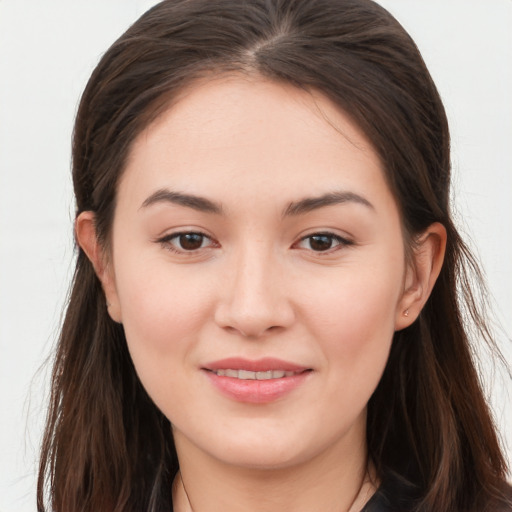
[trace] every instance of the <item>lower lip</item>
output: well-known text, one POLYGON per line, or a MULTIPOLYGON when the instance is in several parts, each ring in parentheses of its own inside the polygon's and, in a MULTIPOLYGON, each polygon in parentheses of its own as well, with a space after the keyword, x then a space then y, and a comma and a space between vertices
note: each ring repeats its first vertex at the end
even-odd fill
POLYGON ((287 377, 264 380, 245 380, 223 376, 219 376, 211 371, 204 371, 215 387, 224 395, 239 402, 252 403, 259 404, 273 402, 283 397, 301 385, 307 379, 311 372, 307 371, 287 377))

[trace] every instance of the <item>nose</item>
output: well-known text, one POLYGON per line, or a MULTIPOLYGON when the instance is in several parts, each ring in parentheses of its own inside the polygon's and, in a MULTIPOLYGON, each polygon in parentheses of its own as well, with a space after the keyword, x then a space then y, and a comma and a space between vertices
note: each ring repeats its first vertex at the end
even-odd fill
POLYGON ((223 292, 215 311, 215 321, 221 328, 248 338, 259 338, 271 331, 280 331, 286 329, 293 323, 295 316, 291 301, 286 292, 285 278, 282 266, 277 263, 269 251, 258 250, 253 248, 245 250, 234 258, 234 263, 227 270, 226 280, 223 286, 223 292))

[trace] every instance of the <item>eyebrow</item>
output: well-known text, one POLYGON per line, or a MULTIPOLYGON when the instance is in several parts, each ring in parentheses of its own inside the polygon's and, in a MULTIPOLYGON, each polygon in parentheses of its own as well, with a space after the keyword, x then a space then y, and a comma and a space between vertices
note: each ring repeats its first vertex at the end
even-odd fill
POLYGON ((283 217, 288 216, 293 216, 305 214, 317 209, 333 205, 346 203, 348 202, 360 204, 370 209, 375 210, 374 206, 365 198, 353 192, 347 191, 339 191, 329 193, 316 197, 309 197, 289 204, 283 213, 283 217))
MULTIPOLYGON (((348 191, 339 191, 324 194, 317 197, 309 197, 289 204, 283 212, 283 217, 290 216, 295 216, 305 214, 320 208, 350 202, 357 203, 374 210, 373 205, 365 198, 355 193, 348 191)), ((166 189, 160 189, 153 193, 142 203, 141 208, 145 208, 162 202, 175 204, 191 208, 202 212, 215 214, 219 215, 223 213, 222 205, 204 197, 173 191, 166 189)))
POLYGON ((206 198, 194 195, 177 192, 166 189, 159 189, 148 197, 142 204, 140 208, 145 208, 161 202, 175 204, 183 206, 207 213, 222 214, 222 206, 206 198))

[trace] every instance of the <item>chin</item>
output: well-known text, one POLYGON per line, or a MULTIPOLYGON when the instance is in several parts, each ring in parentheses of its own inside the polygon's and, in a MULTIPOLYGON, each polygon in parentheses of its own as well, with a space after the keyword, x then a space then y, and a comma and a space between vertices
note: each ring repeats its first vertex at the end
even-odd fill
POLYGON ((291 450, 281 449, 273 445, 268 445, 256 447, 252 446, 248 447, 241 447, 238 449, 233 449, 228 453, 224 452, 221 456, 221 461, 227 464, 241 468, 252 470, 270 471, 271 470, 281 470, 298 465, 306 461, 308 457, 304 454, 298 453, 295 450, 292 454, 291 450))
POLYGON ((209 447, 217 447, 212 454, 219 460, 227 464, 242 468, 258 470, 281 470, 302 464, 314 458, 333 444, 326 440, 323 444, 321 439, 309 432, 292 431, 289 427, 285 428, 281 427, 277 430, 258 428, 241 436, 239 432, 234 432, 222 439, 218 438, 211 443, 209 447))

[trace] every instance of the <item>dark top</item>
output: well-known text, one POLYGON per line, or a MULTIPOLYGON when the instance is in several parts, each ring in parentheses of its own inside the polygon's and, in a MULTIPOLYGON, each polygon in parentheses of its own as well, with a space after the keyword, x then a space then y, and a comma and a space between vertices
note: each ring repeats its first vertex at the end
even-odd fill
POLYGON ((361 511, 362 512, 410 512, 414 509, 414 505, 417 497, 417 493, 414 486, 405 479, 393 474, 388 474, 383 478, 380 486, 361 511))
MULTIPOLYGON (((383 479, 379 488, 363 508, 360 512, 412 512, 419 497, 418 489, 406 479, 399 476, 393 473, 387 473, 383 479)), ((494 512, 512 512, 512 505, 498 505, 494 512)), ((512 486, 507 487, 506 494, 512 504, 512 486)))

